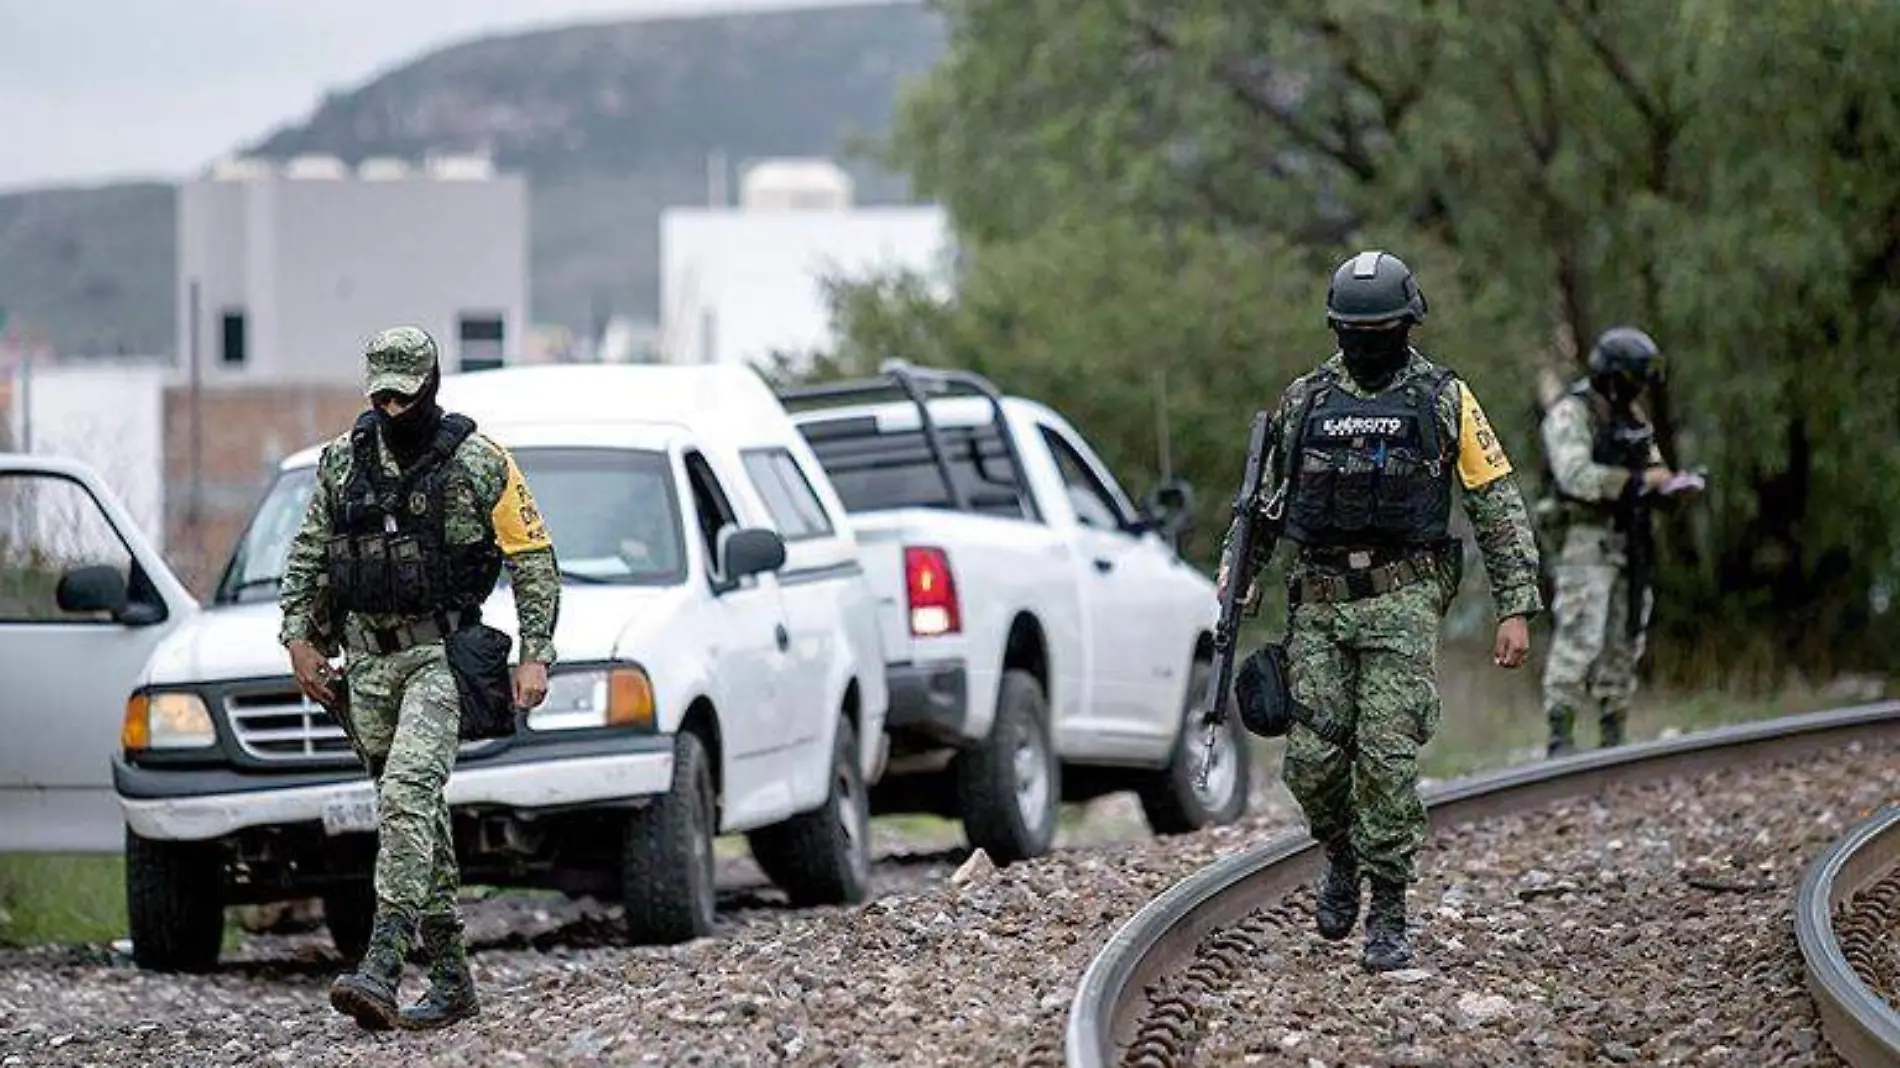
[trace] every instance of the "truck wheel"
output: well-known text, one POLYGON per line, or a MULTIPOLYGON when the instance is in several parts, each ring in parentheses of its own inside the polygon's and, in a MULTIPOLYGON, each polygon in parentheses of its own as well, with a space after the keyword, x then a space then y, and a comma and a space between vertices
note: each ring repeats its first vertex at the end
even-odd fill
POLYGON ((352 966, 362 959, 370 940, 376 906, 373 879, 361 879, 334 886, 321 895, 324 919, 335 948, 344 961, 352 966))
POLYGON ((221 946, 224 912, 222 901, 223 857, 217 843, 148 840, 126 829, 126 880, 128 919, 135 963, 142 969, 165 972, 209 972, 216 967, 221 946))
POLYGON ((973 847, 984 849, 999 864, 1046 854, 1054 840, 1060 796, 1060 767, 1049 735, 1046 701, 1040 683, 1027 671, 1008 669, 1000 681, 997 712, 989 733, 977 746, 958 755, 956 762, 957 792, 966 836, 973 847))
POLYGON ((856 733, 848 720, 839 720, 831 763, 829 793, 822 807, 748 834, 748 842, 759 865, 795 906, 856 904, 869 897, 870 863, 868 801, 858 762, 856 733))
POLYGON ((1197 726, 1201 699, 1211 684, 1212 668, 1206 661, 1196 661, 1191 669, 1181 729, 1168 766, 1150 775, 1137 790, 1147 821, 1156 834, 1168 835, 1192 832, 1209 826, 1228 824, 1242 816, 1248 803, 1251 777, 1251 758, 1247 737, 1236 716, 1230 714, 1216 734, 1206 787, 1196 783, 1204 755, 1205 733, 1197 726))
POLYGON ((702 741, 694 733, 683 731, 676 735, 673 780, 669 793, 632 812, 626 824, 622 864, 624 914, 628 937, 637 944, 672 944, 711 934, 714 921, 713 829, 715 817, 715 801, 710 760, 702 741))

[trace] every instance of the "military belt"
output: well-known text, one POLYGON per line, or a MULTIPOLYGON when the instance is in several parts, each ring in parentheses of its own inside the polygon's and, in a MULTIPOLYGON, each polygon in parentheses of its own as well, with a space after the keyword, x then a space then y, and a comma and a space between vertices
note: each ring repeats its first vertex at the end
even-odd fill
POLYGON ((372 627, 352 616, 345 628, 344 644, 350 651, 372 655, 390 655, 425 643, 443 640, 463 623, 467 614, 451 610, 384 628, 372 627))
POLYGON ((1417 555, 1380 565, 1336 573, 1304 575, 1290 586, 1290 593, 1295 603, 1335 603, 1352 601, 1382 595, 1434 576, 1429 556, 1417 555))

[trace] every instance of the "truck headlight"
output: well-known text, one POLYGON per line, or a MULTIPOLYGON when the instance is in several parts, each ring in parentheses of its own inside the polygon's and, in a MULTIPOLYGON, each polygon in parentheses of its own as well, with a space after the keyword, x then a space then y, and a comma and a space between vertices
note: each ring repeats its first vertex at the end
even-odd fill
POLYGON ((550 672, 548 691, 544 701, 527 715, 527 726, 535 732, 608 727, 625 727, 652 730, 655 724, 655 705, 651 683, 645 672, 638 667, 621 667, 550 672))
POLYGON ((216 744, 216 733, 207 705, 198 695, 185 692, 134 693, 128 700, 121 735, 122 748, 128 751, 144 750, 201 748, 216 744))

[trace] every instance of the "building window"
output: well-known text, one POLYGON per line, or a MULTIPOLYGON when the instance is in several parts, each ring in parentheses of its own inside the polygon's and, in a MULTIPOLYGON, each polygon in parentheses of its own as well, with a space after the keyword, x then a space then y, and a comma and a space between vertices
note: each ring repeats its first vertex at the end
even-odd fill
POLYGON ((463 314, 458 320, 459 366, 462 371, 475 371, 501 368, 504 364, 504 324, 500 315, 477 315, 463 314))
POLYGON ((224 365, 234 367, 242 366, 246 360, 246 327, 245 314, 240 310, 226 310, 221 317, 221 361, 224 365))

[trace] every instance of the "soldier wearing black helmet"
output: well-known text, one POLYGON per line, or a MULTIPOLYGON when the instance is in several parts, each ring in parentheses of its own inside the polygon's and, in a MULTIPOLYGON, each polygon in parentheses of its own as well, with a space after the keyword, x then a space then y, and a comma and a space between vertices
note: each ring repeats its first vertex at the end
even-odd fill
MULTIPOLYGON (((1439 724, 1436 664, 1440 622, 1458 588, 1464 554, 1449 525, 1455 481, 1482 552, 1498 621, 1493 660, 1504 669, 1522 665, 1529 649, 1527 618, 1542 609, 1536 544, 1511 464, 1468 384, 1412 347, 1409 332, 1426 317, 1426 298, 1409 268, 1397 256, 1371 249, 1340 264, 1327 291, 1327 315, 1339 352, 1286 389, 1273 416, 1262 522, 1283 518, 1284 530, 1270 531, 1298 546, 1287 578, 1290 612, 1286 653, 1293 697, 1348 733, 1343 745, 1298 722, 1289 729, 1283 775, 1330 862, 1319 889, 1317 925, 1323 939, 1342 940, 1358 921, 1362 878, 1372 889, 1361 964, 1376 972, 1410 966, 1405 899, 1428 824, 1417 790, 1419 753, 1439 724)), ((1240 580, 1250 583, 1274 552, 1275 537, 1261 536, 1240 580)))
POLYGON ((1663 378, 1665 359, 1656 341, 1640 329, 1619 325, 1601 333, 1588 355, 1588 371, 1546 412, 1541 431, 1554 499, 1539 512, 1549 516, 1559 549, 1554 567, 1553 636, 1543 681, 1544 706, 1549 728, 1547 752, 1555 757, 1575 750, 1575 722, 1581 712, 1594 712, 1603 747, 1622 744, 1653 602, 1648 577, 1651 555, 1649 503, 1663 493, 1695 492, 1700 481, 1680 478, 1664 462, 1649 421, 1637 400, 1663 378))

